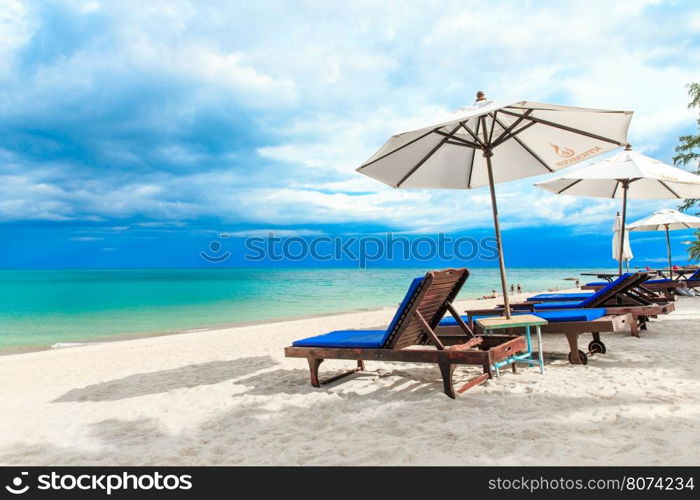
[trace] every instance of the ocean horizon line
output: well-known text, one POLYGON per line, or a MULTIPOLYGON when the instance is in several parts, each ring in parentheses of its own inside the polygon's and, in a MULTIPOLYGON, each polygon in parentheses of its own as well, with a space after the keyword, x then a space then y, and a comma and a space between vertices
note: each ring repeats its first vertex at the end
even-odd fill
MULTIPOLYGON (((159 269, 168 270, 200 270, 205 271, 228 270, 272 270, 276 271, 295 270, 355 270, 364 271, 402 269, 436 269, 462 267, 469 269, 498 269, 498 265, 488 266, 458 266, 454 264, 446 264, 442 266, 419 265, 393 266, 374 266, 370 267, 348 266, 284 266, 280 267, 272 266, 121 266, 109 267, 105 266, 93 267, 12 267, 0 267, 0 271, 80 271, 85 270, 89 271, 106 270, 155 270, 159 269)), ((618 268, 615 264, 601 265, 566 266, 560 265, 519 265, 507 266, 506 271, 510 269, 580 269, 609 270, 618 268)), ((631 266, 630 269, 641 269, 643 266, 631 266)))

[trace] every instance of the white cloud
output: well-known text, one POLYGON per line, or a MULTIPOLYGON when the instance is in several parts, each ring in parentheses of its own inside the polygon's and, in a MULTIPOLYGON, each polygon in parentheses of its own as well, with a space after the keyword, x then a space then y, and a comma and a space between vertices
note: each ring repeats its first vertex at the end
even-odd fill
POLYGON ((25 3, 20 0, 4 0, 0 9, 0 81, 11 78, 11 66, 14 61, 15 52, 25 45, 32 35, 33 30, 33 26, 25 3))
MULTIPOLYGON (((42 151, 43 157, 25 157, 24 142, 10 151, 0 150, 0 218, 61 220, 142 217, 170 223, 202 217, 220 217, 222 221, 266 226, 366 222, 414 232, 491 226, 490 198, 484 189, 471 192, 432 192, 392 190, 353 171, 394 132, 414 127, 440 112, 471 102, 475 90, 483 89, 494 99, 525 98, 566 104, 636 110, 629 135, 637 149, 668 159, 675 136, 695 125, 684 85, 695 78, 700 56, 694 49, 700 11, 696 5, 639 1, 619 3, 598 0, 549 3, 454 1, 435 6, 397 2, 299 3, 202 3, 185 1, 57 3, 57 11, 80 16, 75 25, 57 26, 43 9, 8 0, 0 13, 0 126, 25 133, 28 123, 40 131, 31 144, 42 151), (67 43, 31 46, 38 36, 67 43), (79 152, 71 157, 61 148, 66 145, 79 152), (657 22, 662 9, 667 22, 657 22), (72 38, 71 28, 84 30, 72 38)), ((531 179, 497 186, 504 228, 556 223, 607 228, 619 202, 556 196, 537 191, 531 179)), ((675 202, 630 202, 630 218, 675 202)))
POLYGON ((72 241, 86 242, 99 241, 103 240, 105 239, 101 237, 91 236, 81 236, 77 237, 73 237, 69 239, 72 241))
POLYGON ((225 231, 221 232, 222 237, 243 237, 245 238, 256 237, 268 238, 271 234, 279 238, 296 237, 319 236, 327 234, 323 231, 302 229, 297 230, 271 227, 272 228, 262 228, 228 232, 225 231))

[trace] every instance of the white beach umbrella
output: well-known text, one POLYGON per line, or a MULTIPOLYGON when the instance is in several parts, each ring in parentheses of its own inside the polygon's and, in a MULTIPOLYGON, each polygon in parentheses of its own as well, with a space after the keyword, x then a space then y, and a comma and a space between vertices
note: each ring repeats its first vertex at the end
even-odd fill
POLYGON ((625 231, 625 238, 621 243, 622 233, 622 218, 619 213, 615 216, 615 221, 613 225, 612 252, 612 258, 615 260, 620 260, 620 258, 628 264, 633 257, 633 255, 629 241, 629 237, 628 231, 625 231), (623 247, 622 255, 620 255, 620 244, 622 243, 623 247))
POLYGON ((395 134, 373 155, 356 170, 361 173, 397 188, 425 188, 470 189, 489 184, 506 317, 511 318, 494 184, 555 171, 624 145, 632 112, 569 107, 526 101, 499 103, 486 100, 482 93, 478 93, 476 105, 462 108, 415 130, 395 134))
POLYGON ((670 238, 669 231, 674 230, 696 228, 700 228, 700 217, 690 215, 671 209, 662 209, 647 217, 631 223, 626 227, 630 231, 660 231, 664 230, 666 233, 666 238, 669 268, 672 278, 672 262, 670 238))
MULTIPOLYGON (((608 159, 603 160, 551 180, 536 184, 536 186, 558 194, 610 198, 622 198, 622 225, 625 226, 627 205, 627 198, 642 199, 688 199, 700 198, 700 177, 633 151, 629 144, 624 151, 608 159)), ((619 252, 624 250, 625 233, 622 233, 619 252)), ((619 272, 622 273, 622 259, 620 259, 619 272)))

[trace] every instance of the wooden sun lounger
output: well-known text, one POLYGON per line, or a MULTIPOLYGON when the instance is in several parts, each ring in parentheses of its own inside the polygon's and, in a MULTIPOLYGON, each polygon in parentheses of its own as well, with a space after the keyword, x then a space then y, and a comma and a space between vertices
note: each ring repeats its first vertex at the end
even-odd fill
MULTIPOLYGON (((611 333, 624 330, 634 323, 633 315, 629 314, 609 314, 591 321, 578 321, 549 323, 540 327, 543 334, 564 334, 567 340, 570 350, 568 357, 569 362, 573 364, 587 364, 589 355, 596 353, 606 353, 606 348, 600 337, 600 333, 611 333), (588 352, 581 351, 578 346, 578 337, 585 333, 592 333, 593 339, 588 346, 588 352)), ((452 337, 459 336, 460 332, 453 326, 439 326, 436 331, 441 341, 449 341, 452 337)), ((494 309, 478 311, 469 311, 470 320, 469 324, 477 333, 480 329, 479 324, 473 321, 472 316, 493 313, 494 309)), ((508 334, 522 334, 525 330, 521 328, 507 329, 508 334)))
MULTIPOLYGON (((622 279, 619 279, 614 282, 602 285, 596 289, 591 301, 584 307, 603 307, 613 305, 648 305, 654 303, 659 297, 652 292, 641 288, 642 283, 648 279, 648 273, 639 272, 637 273, 629 274, 622 279)), ((513 307, 522 305, 526 306, 538 303, 537 301, 526 302, 513 304, 513 307)))
MULTIPOLYGON (((641 284, 648 279, 648 273, 638 272, 627 276, 623 279, 607 285, 606 289, 597 291, 594 297, 586 300, 586 304, 578 307, 591 308, 613 307, 618 308, 632 308, 630 309, 618 309, 620 314, 633 313, 635 321, 632 327, 633 335, 638 336, 638 329, 646 330, 646 321, 651 317, 672 312, 675 308, 671 302, 646 289, 641 284)), ((534 301, 512 304, 514 310, 536 311, 540 302, 534 301)), ((577 308, 573 300, 571 309, 577 308)), ((558 309, 569 309, 563 306, 558 309)))
POLYGON ((462 320, 452 303, 469 275, 468 269, 448 269, 441 271, 428 272, 413 293, 407 296, 387 332, 388 336, 381 347, 373 348, 308 346, 310 347, 285 347, 285 356, 306 358, 309 364, 311 384, 316 387, 366 369, 363 361, 391 361, 438 364, 441 372, 445 394, 451 398, 456 398, 452 378, 454 368, 460 364, 482 366, 483 373, 467 382, 455 392, 460 393, 492 377, 492 365, 526 349, 525 337, 517 335, 506 335, 476 336, 462 320), (333 377, 325 381, 319 380, 319 367, 325 359, 357 360, 357 367, 353 370, 333 377), (458 321, 456 334, 442 341, 434 330, 447 311, 458 321), (433 348, 420 345, 427 339, 433 348))
MULTIPOLYGON (((651 302, 666 302, 675 300, 675 291, 679 288, 687 288, 689 284, 685 281, 676 281, 660 282, 656 283, 650 282, 648 273, 636 273, 646 275, 645 279, 640 281, 635 285, 630 287, 625 293, 621 294, 623 297, 631 295, 632 296, 642 297, 651 302)), ((600 284, 588 284, 581 286, 581 290, 589 290, 598 291, 604 288, 607 284, 602 283, 600 284)))
MULTIPOLYGON (((648 273, 640 272, 625 276, 607 285, 605 289, 598 292, 593 296, 585 299, 585 305, 578 305, 580 301, 571 301, 571 306, 566 306, 570 301, 562 301, 560 306, 556 306, 550 302, 538 302, 534 301, 512 304, 513 310, 521 313, 525 312, 536 315, 540 312, 599 308, 605 308, 605 316, 587 321, 553 321, 542 327, 542 333, 561 333, 566 335, 571 349, 569 360, 575 364, 587 362, 587 354, 577 348, 577 338, 580 333, 591 333, 594 339, 589 345, 589 354, 597 352, 604 353, 606 349, 600 338, 600 332, 614 332, 628 326, 632 335, 639 337, 639 331, 646 329, 649 318, 672 312, 675 308, 674 304, 662 301, 654 302, 650 296, 638 287, 648 278, 648 273)), ((473 316, 502 315, 505 311, 501 309, 486 309, 467 311, 467 321, 473 328, 473 316)), ((448 327, 439 327, 438 334, 443 334, 448 327)), ((510 333, 517 333, 517 331, 506 330, 510 333)))
MULTIPOLYGON (((631 314, 633 321, 630 322, 630 330, 632 336, 639 337, 639 330, 647 330, 647 323, 650 318, 654 318, 660 315, 669 314, 675 310, 675 303, 662 303, 660 304, 625 305, 605 306, 596 306, 599 307, 605 307, 607 315, 622 315, 631 314)), ((536 307, 538 303, 521 303, 516 310, 520 312, 527 311, 536 315, 537 313, 536 307)), ((494 312, 500 310, 488 309, 489 310, 465 311, 469 314, 476 315, 490 314, 488 311, 494 312)))
MULTIPOLYGON (((678 288, 684 288, 693 287, 692 283, 683 281, 672 281, 674 282, 651 283, 644 283, 638 286, 638 290, 642 292, 652 300, 661 301, 659 300, 673 301, 675 292, 678 288), (658 293, 664 294, 659 296, 658 293)), ((581 286, 581 290, 592 290, 596 291, 601 289, 606 285, 600 284, 587 284, 581 286)))

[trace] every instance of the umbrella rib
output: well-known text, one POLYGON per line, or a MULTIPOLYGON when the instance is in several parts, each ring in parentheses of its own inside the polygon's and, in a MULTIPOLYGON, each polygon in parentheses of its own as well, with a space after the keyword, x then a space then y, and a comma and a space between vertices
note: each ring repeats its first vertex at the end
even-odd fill
POLYGON ((446 141, 446 145, 447 144, 464 147, 472 149, 476 148, 477 149, 481 149, 480 146, 476 145, 468 144, 462 141, 458 141, 452 140, 455 138, 451 138, 446 141))
POLYGON ((620 181, 616 179, 616 181, 614 185, 614 188, 612 194, 611 199, 614 199, 616 194, 616 192, 619 186, 620 181))
MULTIPOLYGON (((540 157, 527 146, 516 136, 512 134, 512 138, 524 149, 546 168, 548 172, 554 172, 554 170, 540 157)), ((503 126, 499 119, 498 121, 499 125, 503 126)))
POLYGON ((476 132, 473 132, 464 122, 460 122, 460 124, 474 139, 480 146, 480 148, 486 147, 485 146, 485 145, 478 136, 479 128, 480 124, 480 120, 477 120, 476 132))
MULTIPOLYGON (((472 150, 472 155, 470 165, 469 173, 467 181, 467 189, 471 189, 471 182, 473 174, 474 162, 476 154, 476 150, 474 150, 473 152, 472 150)), ((478 137, 478 133, 479 129, 480 121, 477 120, 476 130, 476 134, 472 134, 473 137, 478 137)), ((470 134, 471 134, 471 130, 467 130, 470 134)), ((467 129, 466 125, 464 128, 467 129)))
POLYGON ((439 129, 433 129, 401 146, 367 163, 359 167, 356 171, 359 171, 372 164, 379 161, 416 142, 424 138, 439 129))
POLYGON ((561 194, 565 191, 582 181, 582 179, 578 179, 576 180, 575 180, 570 184, 557 192, 556 194, 561 194))
MULTIPOLYGON (((525 119, 556 128, 578 134, 599 140, 617 145, 623 145, 625 144, 616 140, 595 134, 571 127, 570 127, 532 116, 527 116, 525 119)), ((519 117, 524 115, 501 109, 502 113, 514 116, 519 117)))
MULTIPOLYGON (((487 115, 492 117, 492 122, 491 127, 488 138, 488 143, 492 145, 493 139, 494 130, 496 122, 496 117, 498 112, 497 110, 492 114, 490 113, 487 115)), ((484 116, 484 120, 485 122, 485 118, 484 116)))
POLYGON ((514 132, 508 133, 505 138, 502 134, 497 140, 493 142, 492 147, 496 147, 510 139, 515 137, 518 134, 526 130, 532 126, 536 124, 536 122, 529 122, 514 132))
POLYGON ((524 115, 520 117, 509 126, 503 132, 496 140, 492 142, 493 147, 495 147, 509 138, 526 129, 535 124, 535 122, 530 122, 524 127, 511 135, 511 133, 528 115, 532 113, 533 109, 528 109, 524 114, 524 115))
POLYGON ((467 182, 467 189, 471 189, 471 183, 473 172, 474 165, 474 161, 476 154, 476 150, 473 150, 472 153, 470 164, 469 172, 467 182))
POLYGON ((451 136, 455 134, 460 127, 461 123, 451 131, 449 135, 445 137, 427 154, 412 168, 409 171, 397 184, 396 187, 398 188, 419 168, 441 147, 446 143, 451 136))
POLYGON ((677 198, 679 198, 681 197, 664 182, 665 181, 659 180, 659 181, 660 183, 677 198))
POLYGON ((485 145, 489 145, 490 147, 490 142, 488 136, 486 120, 486 115, 481 115, 479 118, 482 123, 483 144, 485 145))
POLYGON ((447 133, 437 130, 435 133, 442 136, 447 137, 451 140, 454 141, 461 143, 461 145, 463 145, 475 148, 479 148, 481 147, 477 144, 458 137, 455 137, 447 133))

